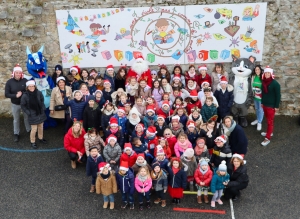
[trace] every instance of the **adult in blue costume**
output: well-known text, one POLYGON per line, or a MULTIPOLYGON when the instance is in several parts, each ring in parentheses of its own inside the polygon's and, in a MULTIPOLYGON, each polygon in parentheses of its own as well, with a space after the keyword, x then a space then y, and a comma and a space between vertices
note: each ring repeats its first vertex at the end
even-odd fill
POLYGON ((53 118, 49 117, 50 112, 49 109, 50 104, 51 92, 52 90, 55 86, 51 77, 47 75, 47 61, 43 55, 44 46, 40 46, 42 47, 36 53, 32 53, 28 47, 28 45, 26 49, 27 57, 28 61, 27 62, 27 69, 33 80, 35 80, 37 89, 42 92, 42 93, 44 97, 44 103, 46 108, 45 112, 47 117, 47 119, 44 123, 44 129, 46 129, 49 127, 54 127, 56 126, 56 122, 53 118))

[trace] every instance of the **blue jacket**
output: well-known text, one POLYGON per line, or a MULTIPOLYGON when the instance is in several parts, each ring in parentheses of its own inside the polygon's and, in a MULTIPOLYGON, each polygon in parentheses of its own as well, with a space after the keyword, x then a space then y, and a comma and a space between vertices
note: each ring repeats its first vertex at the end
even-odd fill
POLYGON ((214 93, 214 95, 217 101, 218 101, 219 107, 217 108, 218 116, 222 118, 228 115, 230 115, 230 111, 231 107, 233 104, 233 100, 234 96, 233 93, 233 89, 232 85, 228 85, 227 89, 226 90, 223 95, 223 93, 222 90, 218 88, 214 93))
MULTIPOLYGON (((146 136, 145 132, 140 136, 142 137, 139 137, 143 145, 144 143, 145 145, 145 136, 146 136)), ((133 139, 136 137, 138 137, 135 130, 133 131, 131 136, 133 137, 131 138, 133 142, 133 139)))
POLYGON ((143 143, 140 147, 137 147, 134 145, 132 145, 133 152, 134 151, 138 154, 143 153, 147 150, 147 146, 143 143))
POLYGON ((89 91, 90 95, 93 95, 96 90, 97 89, 95 85, 91 86, 88 86, 89 91))
POLYGON ((184 115, 180 116, 180 123, 182 123, 184 131, 185 129, 186 131, 186 124, 188 120, 188 117, 187 116, 183 114, 184 115))
POLYGON ((87 176, 91 176, 95 178, 97 177, 98 168, 98 164, 101 162, 105 162, 104 161, 101 155, 99 157, 98 155, 96 162, 94 160, 91 156, 88 156, 86 166, 86 174, 87 176))
POLYGON ((129 168, 129 169, 126 174, 126 175, 123 176, 119 174, 119 171, 116 172, 116 179, 118 188, 121 192, 122 193, 130 193, 128 194, 133 195, 135 190, 134 185, 134 180, 135 180, 132 168, 129 168))
POLYGON ((152 164, 156 162, 158 162, 160 165, 161 169, 167 170, 168 169, 168 165, 169 161, 166 157, 163 161, 160 161, 155 158, 154 159, 152 163, 152 164))
POLYGON ((195 148, 196 144, 197 137, 198 139, 200 136, 198 130, 194 129, 196 130, 192 133, 188 130, 184 133, 188 136, 188 140, 192 143, 192 147, 195 148))
POLYGON ((98 108, 101 110, 102 109, 105 102, 105 100, 103 96, 102 96, 100 100, 98 101, 97 99, 96 102, 98 104, 98 108))
POLYGON ((84 109, 86 105, 86 102, 82 101, 77 102, 74 100, 70 100, 70 102, 66 96, 64 99, 64 105, 69 106, 70 106, 71 110, 71 119, 74 120, 76 118, 77 121, 83 120, 83 115, 84 109))
POLYGON ((147 114, 146 114, 143 119, 143 121, 145 129, 146 129, 150 126, 153 125, 154 127, 154 124, 157 120, 157 115, 154 115, 153 121, 152 122, 151 122, 151 121, 147 116, 147 114), (153 122, 153 124, 150 123, 152 123, 153 122))
POLYGON ((104 78, 103 80, 109 80, 111 84, 111 88, 114 92, 115 90, 115 73, 113 77, 109 76, 105 71, 104 78))
POLYGON ((187 184, 187 177, 186 173, 183 169, 179 170, 176 174, 174 174, 172 169, 169 165, 167 169, 167 170, 169 174, 168 177, 168 184, 173 188, 181 188, 185 189, 187 184))
POLYGON ((122 127, 122 130, 124 134, 127 134, 127 130, 126 125, 127 117, 125 116, 121 118, 122 117, 120 117, 116 114, 115 113, 114 118, 116 118, 118 121, 118 125, 122 127))
POLYGON ((225 188, 225 185, 224 187, 223 182, 228 182, 230 177, 228 173, 227 172, 225 176, 220 176, 216 173, 215 173, 212 179, 210 187, 211 188, 211 192, 214 193, 217 191, 215 190, 220 190, 225 188))
POLYGON ((232 153, 245 154, 247 153, 248 140, 245 134, 243 129, 240 125, 236 124, 236 126, 232 132, 231 133, 229 137, 229 142, 231 149, 232 153))

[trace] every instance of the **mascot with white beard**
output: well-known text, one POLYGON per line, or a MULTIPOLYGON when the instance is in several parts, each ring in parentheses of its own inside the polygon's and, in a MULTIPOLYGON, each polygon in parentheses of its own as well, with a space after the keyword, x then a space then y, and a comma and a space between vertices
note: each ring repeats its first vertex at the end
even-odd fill
POLYGON ((142 78, 146 80, 147 82, 147 87, 149 90, 152 86, 152 81, 151 74, 147 61, 145 61, 143 57, 141 56, 142 55, 138 56, 136 60, 133 64, 129 70, 127 75, 126 80, 131 77, 135 77, 137 80, 138 81, 142 78))

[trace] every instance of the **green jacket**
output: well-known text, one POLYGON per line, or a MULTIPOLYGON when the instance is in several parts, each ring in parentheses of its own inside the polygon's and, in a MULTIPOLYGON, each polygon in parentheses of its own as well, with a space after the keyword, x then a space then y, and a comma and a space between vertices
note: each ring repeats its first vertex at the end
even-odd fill
POLYGON ((262 98, 261 103, 265 106, 273 108, 279 108, 279 104, 281 100, 280 84, 275 80, 273 80, 268 87, 268 93, 265 93, 263 88, 262 90, 262 98))

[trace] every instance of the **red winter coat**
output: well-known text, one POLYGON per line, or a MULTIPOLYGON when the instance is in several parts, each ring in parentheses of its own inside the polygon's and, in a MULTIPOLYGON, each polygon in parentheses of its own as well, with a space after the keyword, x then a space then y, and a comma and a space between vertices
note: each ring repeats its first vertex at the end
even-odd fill
MULTIPOLYGON (((154 150, 158 144, 158 139, 156 136, 154 139, 148 141, 146 136, 146 138, 145 138, 147 143, 147 140, 148 142, 148 149, 150 152, 151 148, 151 144, 153 146, 154 144, 154 150)), ((153 152, 154 152, 154 151, 152 148, 153 152)))
POLYGON ((208 170, 204 175, 200 172, 199 167, 200 169, 199 165, 195 171, 194 176, 194 177, 197 184, 200 185, 200 182, 204 182, 206 187, 210 186, 210 183, 212 179, 213 175, 212 171, 210 169, 208 165, 208 170))
POLYGON ((129 77, 135 77, 138 81, 139 79, 140 78, 144 78, 147 82, 147 84, 151 89, 152 85, 152 79, 150 69, 149 69, 141 74, 141 75, 138 74, 130 68, 126 77, 126 82, 129 77))
POLYGON ((128 162, 129 167, 132 167, 135 163, 137 158, 137 154, 133 151, 133 154, 129 156, 129 154, 128 156, 125 152, 121 155, 120 159, 120 163, 123 161, 128 162))
POLYGON ((161 109, 163 108, 159 108, 156 112, 158 112, 155 114, 160 115, 165 115, 166 117, 167 118, 172 116, 174 111, 173 109, 170 109, 169 113, 167 114, 161 109))
MULTIPOLYGON (((165 156, 168 160, 170 158, 172 154, 169 145, 167 148, 166 146, 164 147, 163 148, 165 155, 165 156)), ((157 154, 157 147, 155 147, 154 151, 154 155, 156 158, 157 154)))
POLYGON ((194 77, 190 77, 188 73, 188 72, 187 70, 184 74, 185 79, 185 83, 187 87, 188 81, 190 79, 192 79, 197 82, 198 81, 198 77, 197 72, 194 77))
POLYGON ((211 77, 207 72, 206 75, 203 79, 201 74, 198 75, 198 84, 201 88, 201 84, 205 81, 206 81, 210 84, 210 88, 212 85, 212 81, 211 77))
POLYGON ((200 109, 202 108, 202 105, 200 100, 198 99, 199 100, 195 103, 194 104, 190 102, 189 104, 188 102, 186 107, 188 115, 191 113, 191 109, 196 106, 197 107, 200 109))
POLYGON ((84 135, 87 133, 83 130, 85 129, 82 129, 82 134, 77 138, 74 137, 72 133, 72 128, 70 128, 66 135, 64 137, 64 147, 68 152, 77 153, 77 151, 79 151, 83 154, 85 154, 84 137, 84 135))
POLYGON ((167 139, 169 147, 171 151, 171 156, 175 156, 175 154, 174 147, 177 141, 177 139, 175 135, 171 136, 173 137, 167 138, 167 139))

